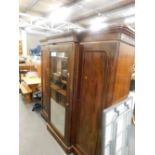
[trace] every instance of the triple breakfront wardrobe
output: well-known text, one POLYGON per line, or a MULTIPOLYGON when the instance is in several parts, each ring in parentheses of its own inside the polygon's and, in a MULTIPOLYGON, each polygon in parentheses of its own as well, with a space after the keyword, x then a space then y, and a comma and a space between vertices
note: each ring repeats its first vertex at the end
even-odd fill
POLYGON ((132 66, 134 62, 134 32, 127 27, 121 26, 108 28, 98 32, 91 32, 87 31, 79 33, 69 33, 53 36, 41 41, 42 47, 42 116, 48 122, 47 128, 66 152, 73 152, 77 155, 101 155, 102 131, 101 120, 102 122, 102 111, 127 97, 129 93, 132 70, 132 66))

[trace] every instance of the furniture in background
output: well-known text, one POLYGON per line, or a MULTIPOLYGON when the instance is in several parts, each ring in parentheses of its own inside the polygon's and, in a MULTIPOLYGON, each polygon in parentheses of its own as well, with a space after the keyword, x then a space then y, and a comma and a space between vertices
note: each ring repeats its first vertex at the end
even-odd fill
POLYGON ((41 62, 38 63, 38 62, 35 64, 34 65, 39 78, 41 78, 41 62))
POLYGON ((32 71, 35 70, 34 64, 26 63, 22 64, 24 63, 20 64, 19 65, 19 70, 28 70, 32 71))
POLYGON ((20 84, 22 81, 22 77, 26 75, 29 71, 30 70, 25 70, 27 69, 23 70, 20 70, 19 73, 19 80, 20 84))
POLYGON ((30 103, 30 102, 34 101, 33 94, 35 92, 40 91, 41 83, 41 78, 37 77, 32 77, 26 76, 21 79, 23 80, 20 84, 20 88, 23 95, 25 99, 26 103, 30 103))
POLYGON ((23 53, 22 40, 19 40, 19 56, 22 56, 23 54, 23 53))
POLYGON ((30 77, 26 76, 22 78, 24 82, 28 85, 33 92, 38 91, 38 87, 40 83, 41 85, 41 79, 38 77, 30 77))
POLYGON ((73 152, 77 155, 101 155, 101 144, 102 146, 101 138, 102 128, 101 124, 102 120, 102 111, 107 108, 126 98, 129 93, 132 70, 132 66, 134 62, 134 32, 127 27, 117 26, 118 27, 113 27, 97 32, 88 32, 90 31, 82 32, 77 34, 73 33, 64 34, 50 37, 42 41, 42 98, 42 107, 43 105, 42 115, 48 123, 48 129, 67 153, 74 151, 73 152))
POLYGON ((26 83, 22 82, 21 84, 20 82, 20 88, 21 92, 24 97, 26 103, 30 103, 32 98, 32 90, 31 89, 26 83))
POLYGON ((40 76, 41 78, 41 61, 39 60, 29 60, 30 62, 27 62, 28 60, 26 60, 29 58, 24 58, 20 57, 19 64, 19 76, 20 82, 22 80, 22 76, 24 76, 29 72, 33 71, 37 72, 39 78, 40 76), (32 62, 30 61, 33 61, 34 61, 32 62), (26 63, 23 63, 24 62, 26 63))
POLYGON ((38 92, 41 92, 41 62, 37 60, 38 61, 31 62, 32 60, 30 62, 26 62, 26 58, 22 59, 19 60, 25 60, 25 63, 20 63, 19 66, 20 85, 20 88, 23 95, 27 103, 30 103, 31 101, 35 101, 35 99, 34 94, 38 92))
POLYGON ((21 84, 22 80, 22 76, 23 77, 30 71, 34 71, 35 69, 35 68, 34 64, 25 63, 21 63, 20 65, 19 63, 19 80, 21 84))

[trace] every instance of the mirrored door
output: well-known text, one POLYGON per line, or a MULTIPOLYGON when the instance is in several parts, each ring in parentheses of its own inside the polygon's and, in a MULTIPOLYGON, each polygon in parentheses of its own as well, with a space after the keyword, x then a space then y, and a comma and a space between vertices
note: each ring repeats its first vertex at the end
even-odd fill
POLYGON ((64 137, 65 133, 65 124, 66 110, 67 94, 67 89, 68 71, 68 52, 52 51, 51 54, 51 61, 50 86, 51 90, 50 107, 50 120, 52 125, 58 130, 60 134, 64 137))

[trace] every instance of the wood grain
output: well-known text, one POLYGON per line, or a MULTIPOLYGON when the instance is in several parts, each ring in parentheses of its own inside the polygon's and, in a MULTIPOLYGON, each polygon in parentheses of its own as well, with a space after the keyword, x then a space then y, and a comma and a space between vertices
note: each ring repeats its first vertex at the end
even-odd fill
POLYGON ((46 119, 48 119, 45 121, 49 121, 49 113, 50 107, 49 109, 50 99, 50 91, 49 84, 50 86, 49 81, 49 72, 50 74, 49 69, 50 69, 49 66, 50 65, 49 60, 49 54, 47 46, 43 47, 42 48, 42 64, 41 62, 42 66, 42 70, 41 68, 42 72, 41 76, 42 88, 42 108, 43 106, 42 112, 42 116, 46 119))
MULTIPOLYGON (((102 132, 101 121, 102 120, 101 113, 105 109, 127 97, 129 92, 131 75, 132 65, 134 62, 134 32, 128 28, 123 26, 116 27, 110 28, 97 32, 82 32, 79 34, 65 33, 67 34, 58 35, 47 38, 46 42, 43 46, 42 58, 43 62, 42 68, 43 96, 43 103, 48 107, 43 111, 47 114, 46 117, 50 118, 50 107, 49 100, 51 96, 49 78, 51 75, 51 69, 54 68, 54 63, 55 59, 50 58, 50 51, 64 52, 68 52, 69 56, 68 63, 68 68, 69 74, 67 82, 67 91, 65 95, 67 96, 66 102, 63 106, 66 108, 65 131, 65 135, 63 138, 52 123, 48 122, 48 128, 66 152, 70 148, 74 151, 75 155, 101 155, 101 142, 102 144, 101 136, 102 132)), ((52 89, 59 91, 54 85, 52 85, 52 89)))
POLYGON ((79 129, 77 135, 77 142, 78 146, 80 146, 81 151, 84 152, 89 155, 93 155, 95 154, 96 146, 98 138, 98 131, 100 122, 100 118, 99 118, 102 107, 103 99, 103 95, 105 82, 106 72, 105 74, 106 68, 106 53, 103 51, 84 51, 83 63, 83 67, 81 83, 81 92, 80 103, 79 124, 79 129))

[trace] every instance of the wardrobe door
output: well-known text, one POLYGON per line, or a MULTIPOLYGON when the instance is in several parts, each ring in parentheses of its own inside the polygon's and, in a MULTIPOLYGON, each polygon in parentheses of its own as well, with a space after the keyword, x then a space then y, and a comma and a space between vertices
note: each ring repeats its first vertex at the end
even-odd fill
POLYGON ((49 51, 48 53, 47 48, 42 48, 42 107, 43 107, 42 111, 42 115, 47 121, 49 118, 49 98, 50 100, 49 95, 49 51))
POLYGON ((63 43, 59 44, 51 45, 49 49, 50 53, 50 105, 50 120, 48 124, 48 128, 52 134, 56 137, 57 141, 62 145, 66 152, 71 149, 71 127, 72 111, 73 95, 73 91, 74 71, 74 62, 75 54, 74 45, 70 43, 63 43))
POLYGON ((76 147, 81 154, 88 155, 97 155, 96 152, 97 144, 98 146, 100 136, 99 133, 101 122, 101 114, 104 96, 105 83, 106 73, 106 69, 107 59, 106 52, 102 51, 83 51, 82 66, 81 80, 80 95, 80 100, 79 105, 80 103, 79 110, 78 119, 77 130, 76 143, 76 147))

